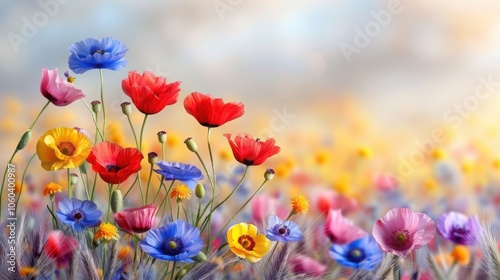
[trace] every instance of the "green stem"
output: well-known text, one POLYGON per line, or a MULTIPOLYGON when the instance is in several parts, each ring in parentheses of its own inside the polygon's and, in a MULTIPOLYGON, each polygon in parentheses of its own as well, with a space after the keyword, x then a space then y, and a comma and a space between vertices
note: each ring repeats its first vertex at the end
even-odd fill
POLYGON ((136 176, 136 178, 133 183, 127 191, 124 196, 123 199, 125 199, 129 193, 130 192, 137 181, 138 180, 138 176, 136 176))
POLYGON ((158 191, 157 191, 152 203, 154 204, 155 203, 158 196, 161 190, 162 184, 163 186, 164 176, 161 176, 160 182, 160 186, 158 187, 158 191))
POLYGON ((50 103, 50 101, 48 101, 41 110, 34 121, 30 126, 28 129, 28 130, 32 130, 39 118, 44 111, 48 106, 50 103))
POLYGON ((149 115, 145 114, 141 128, 140 132, 140 136, 139 147, 138 149, 141 151, 142 151, 143 135, 144 130, 146 122, 148 116, 149 115))
POLYGON ((199 199, 198 208, 197 212, 196 219, 195 227, 198 227, 199 221, 201 217, 200 216, 200 212, 202 203, 202 199, 199 199))
POLYGON ((171 280, 172 280, 176 279, 174 278, 175 274, 176 263, 174 260, 173 265, 173 266, 171 274, 171 280))
POLYGON ((142 186, 142 184, 140 176, 140 172, 138 172, 137 175, 138 179, 136 180, 138 180, 139 188, 141 196, 141 200, 143 205, 146 205, 145 202, 144 194, 142 186))
MULTIPOLYGON (((29 166, 34 158, 37 154, 35 152, 28 162, 23 172, 22 178, 21 179, 21 183, 20 187, 19 194, 16 201, 15 211, 17 214, 17 206, 19 205, 19 201, 22 194, 22 190, 23 190, 25 176, 29 166)), ((1 202, 0 204, 1 206, 1 202)))
POLYGON ((48 205, 47 204, 47 208, 53 219, 54 220, 56 221, 56 225, 57 223, 57 219, 53 211, 53 209, 52 211, 48 205))
MULTIPOLYGON (((169 194, 174 184, 175 180, 172 180, 172 182, 168 190, 166 190, 166 193, 164 198, 159 208, 160 208, 163 203, 165 203, 166 200, 168 200, 170 206, 170 210, 172 216, 172 212, 171 204, 169 198, 169 194)), ((165 212, 166 211, 163 211, 162 216, 160 221, 163 221, 164 216, 165 212)), ((172 219, 173 219, 173 218, 171 215, 172 219)))
MULTIPOLYGON (((54 197, 52 194, 50 199, 51 201, 51 205, 52 213, 56 212, 55 211, 54 208, 55 210, 54 203, 54 197)), ((53 222, 54 230, 57 230, 58 228, 58 223, 57 219, 53 216, 53 222)))
POLYGON ((265 179, 258 189, 254 192, 252 196, 249 198, 247 200, 239 209, 228 221, 219 231, 216 236, 218 236, 231 222, 248 204, 261 190, 267 182, 269 180, 265 179))
POLYGON ((95 191, 97 180, 97 173, 95 173, 94 176, 93 185, 91 195, 91 201, 93 201, 95 191))
POLYGON ((92 117, 96 130, 96 136, 95 143, 97 143, 97 135, 98 137, 98 134, 102 141, 104 141, 104 137, 100 130, 100 129, 98 125, 98 115, 92 111, 92 110, 89 105, 88 105, 84 99, 82 99, 82 101, 89 111, 91 113, 92 117))
POLYGON ((84 186, 85 191, 87 199, 88 200, 90 200, 89 186, 88 181, 88 175, 84 174, 86 175, 85 178, 80 168, 80 175, 82 182, 84 186))
POLYGON ((178 220, 179 219, 180 207, 180 202, 177 202, 177 210, 176 219, 178 220))
POLYGON ((111 205, 112 192, 113 186, 112 184, 108 184, 108 195, 109 195, 107 211, 106 219, 109 224, 109 217, 110 213, 111 205))
POLYGON ((164 144, 165 143, 161 143, 161 149, 162 157, 162 161, 166 160, 165 159, 164 144))
POLYGON ((149 191, 152 175, 153 171, 153 164, 150 165, 150 169, 147 185, 146 189, 146 193, 145 200, 147 204, 149 191))
POLYGON ((106 123, 106 112, 104 98, 104 85, 103 74, 102 69, 99 69, 100 79, 100 95, 102 108, 103 116, 103 122, 102 137, 103 141, 105 141, 106 123))
POLYGON ((72 187, 70 177, 70 170, 69 168, 65 169, 67 170, 67 176, 68 192, 68 198, 72 198, 72 187))
POLYGON ((131 119, 129 115, 127 115, 127 118, 130 126, 133 133, 134 138, 137 149, 140 149, 138 139, 137 141, 137 136, 133 125, 131 119))

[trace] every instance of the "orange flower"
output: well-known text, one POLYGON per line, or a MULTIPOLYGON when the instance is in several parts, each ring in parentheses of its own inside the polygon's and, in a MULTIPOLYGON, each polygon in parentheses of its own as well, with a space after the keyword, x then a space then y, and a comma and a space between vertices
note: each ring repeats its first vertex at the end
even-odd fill
POLYGON ((292 211, 295 213, 305 214, 308 212, 309 208, 309 201, 302 195, 294 195, 291 200, 292 207, 292 211))
POLYGON ((186 185, 178 185, 176 186, 175 186, 170 194, 170 198, 172 199, 176 198, 179 201, 181 201, 185 199, 191 199, 190 190, 186 185))
POLYGON ((46 185, 43 191, 43 194, 44 196, 49 195, 53 195, 56 193, 61 193, 62 189, 62 186, 58 184, 51 182, 50 183, 46 185))

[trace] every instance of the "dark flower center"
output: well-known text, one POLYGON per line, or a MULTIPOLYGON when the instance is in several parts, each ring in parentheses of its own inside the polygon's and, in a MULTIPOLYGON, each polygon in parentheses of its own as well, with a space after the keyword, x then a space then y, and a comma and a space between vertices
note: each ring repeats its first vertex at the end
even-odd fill
POLYGON ((252 160, 245 159, 244 158, 243 163, 248 166, 253 165, 254 161, 252 160))
POLYGON ((84 216, 80 213, 76 213, 74 216, 74 218, 77 220, 79 220, 84 216))
POLYGON ((247 235, 243 235, 238 238, 238 242, 244 249, 248 251, 252 251, 255 246, 255 242, 252 237, 251 237, 247 235))
POLYGON ((70 142, 60 142, 57 146, 57 147, 61 153, 67 156, 73 156, 76 149, 76 147, 70 142))
POLYGON ((403 230, 399 229, 397 230, 392 232, 393 236, 393 244, 398 248, 402 249, 408 247, 408 244, 409 246, 411 242, 408 230, 403 230))
POLYGON ((366 255, 363 249, 359 248, 355 248, 348 251, 347 256, 348 259, 353 262, 358 263, 362 261, 366 258, 366 255))
POLYGON ((180 238, 176 237, 168 237, 163 243, 163 251, 168 255, 172 256, 177 255, 182 252, 184 246, 182 241, 180 238))
POLYGON ((278 232, 282 235, 286 233, 287 232, 286 227, 283 227, 279 229, 278 232))
POLYGON ((91 55, 95 55, 93 54, 97 53, 102 55, 106 52, 102 50, 96 50, 92 52, 91 51, 91 55))
POLYGON ((54 102, 58 100, 58 99, 54 97, 51 93, 47 92, 45 92, 45 96, 50 102, 54 102))
POLYGON ((119 166, 115 165, 107 165, 106 167, 108 172, 114 172, 114 173, 118 172, 121 168, 119 166))
POLYGON ((70 215, 73 217, 75 221, 79 221, 83 219, 84 217, 84 213, 82 213, 80 209, 75 209, 70 215))

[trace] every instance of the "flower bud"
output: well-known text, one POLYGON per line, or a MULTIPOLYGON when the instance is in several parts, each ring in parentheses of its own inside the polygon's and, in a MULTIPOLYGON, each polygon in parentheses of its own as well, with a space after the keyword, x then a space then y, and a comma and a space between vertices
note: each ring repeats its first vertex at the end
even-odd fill
POLYGON ((157 163, 158 154, 154 152, 150 152, 149 154, 148 152, 148 161, 150 164, 154 164, 157 163))
POLYGON ((164 131, 160 131, 157 133, 158 137, 158 141, 163 144, 164 143, 167 141, 167 133, 164 131))
POLYGON ((274 178, 275 172, 273 169, 268 169, 265 171, 264 178, 267 180, 272 180, 274 178))
POLYGON ((176 274, 175 278, 177 280, 181 279, 187 274, 188 270, 184 268, 185 269, 183 269, 177 273, 177 276, 176 274))
POLYGON ((114 214, 115 213, 120 212, 123 208, 123 198, 122 194, 120 190, 115 190, 112 192, 111 201, 111 208, 114 214))
POLYGON ((83 174, 87 174, 87 164, 85 161, 83 164, 79 166, 79 168, 82 173, 83 174))
POLYGON ((71 173, 70 176, 70 183, 71 185, 75 185, 78 181, 78 175, 74 173, 71 173))
POLYGON ((91 102, 92 107, 92 111, 96 114, 101 111, 101 102, 96 100, 91 102))
POLYGON ((203 252, 200 251, 196 256, 191 259, 197 262, 202 262, 206 261, 207 257, 206 256, 203 252))
POLYGON ((198 183, 195 188, 195 193, 196 197, 199 197, 197 198, 201 199, 203 198, 205 194, 205 190, 202 184, 198 183))
POLYGON ((16 152, 17 151, 21 150, 25 148, 29 142, 31 138, 32 134, 31 130, 27 130, 21 137, 21 138, 16 148, 16 152))
POLYGON ((184 142, 189 150, 192 152, 196 153, 198 151, 197 149, 197 145, 194 140, 190 137, 188 138, 184 141, 184 142))
POLYGON ((124 115, 128 116, 130 115, 132 110, 131 105, 131 103, 129 102, 124 102, 120 104, 122 111, 124 115))

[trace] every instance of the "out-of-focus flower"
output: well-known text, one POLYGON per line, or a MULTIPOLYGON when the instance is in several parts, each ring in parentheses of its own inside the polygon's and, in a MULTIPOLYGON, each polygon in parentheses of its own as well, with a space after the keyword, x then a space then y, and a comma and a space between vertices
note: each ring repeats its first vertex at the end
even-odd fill
POLYGON ((332 245, 329 250, 330 256, 341 265, 358 269, 370 270, 371 271, 376 268, 383 258, 383 254, 374 238, 368 235, 364 237, 356 240, 345 245, 332 245))
POLYGON ((297 242, 302 240, 303 236, 301 231, 297 225, 293 222, 289 220, 284 222, 276 215, 272 215, 269 217, 268 228, 266 231, 266 237, 273 241, 288 242, 292 241, 293 242, 297 242))
POLYGON ((155 172, 163 176, 166 181, 178 180, 181 181, 190 188, 194 189, 198 181, 203 180, 204 177, 201 171, 193 165, 174 162, 161 161, 156 164, 161 168, 159 170, 155 168, 155 172))
POLYGON ((391 191, 395 190, 398 186, 398 180, 394 176, 383 174, 376 174, 374 177, 374 184, 377 189, 381 191, 391 191))
POLYGON ((155 114, 161 111, 168 105, 175 104, 178 100, 180 88, 179 89, 180 82, 167 83, 166 78, 164 77, 156 77, 153 73, 146 71, 141 75, 135 71, 131 71, 128 75, 129 76, 122 81, 122 88, 125 94, 129 96, 138 110, 147 115, 155 114))
POLYGON ((352 221, 342 216, 341 210, 329 210, 329 212, 325 224, 325 229, 324 227, 325 234, 330 240, 333 244, 345 244, 350 243, 355 240, 360 239, 368 234, 360 228, 354 225, 352 221))
POLYGON ((42 77, 40 85, 40 91, 43 96, 53 104, 57 106, 64 106, 68 105, 77 100, 86 97, 81 90, 77 89, 70 83, 63 79, 58 76, 58 69, 50 70, 43 68, 42 71, 42 77))
POLYGON ((119 260, 123 261, 124 262, 129 262, 132 254, 132 248, 129 246, 123 246, 118 249, 118 253, 117 255, 119 260))
POLYGON ((188 262, 193 262, 192 258, 196 256, 203 248, 203 241, 200 237, 200 230, 190 224, 180 220, 175 220, 177 221, 169 223, 162 227, 148 232, 145 238, 140 241, 140 245, 142 250, 154 258, 167 261, 188 262))
POLYGON ((445 238, 457 244, 466 245, 474 245, 477 243, 478 235, 481 231, 481 227, 478 219, 476 215, 469 217, 461 213, 451 211, 441 215, 437 222, 437 228, 439 233, 445 238))
POLYGON ((44 196, 51 195, 51 196, 55 194, 56 193, 60 193, 62 190, 62 186, 53 182, 51 182, 46 185, 45 186, 44 191, 43 189, 43 194, 44 196))
POLYGON ((90 142, 87 137, 79 133, 75 129, 62 127, 49 130, 41 136, 37 143, 36 150, 42 166, 47 171, 63 169, 64 168, 74 168, 79 166, 83 163, 90 153, 92 147, 90 142))
POLYGON ((118 229, 112 224, 108 222, 104 223, 102 223, 97 230, 94 236, 94 240, 100 240, 106 242, 108 242, 119 239, 118 229))
POLYGON ((220 98, 215 98, 211 96, 197 92, 193 92, 184 99, 184 109, 197 120, 202 126, 209 127, 218 127, 230 121, 240 117, 244 114, 244 105, 241 103, 232 102, 226 103, 220 98))
POLYGON ((407 208, 393 208, 383 218, 376 221, 372 232, 375 239, 383 251, 397 255, 404 258, 414 250, 422 247, 430 242, 434 238, 436 230, 436 225, 430 217, 422 213, 416 213, 407 208))
POLYGON ((60 210, 56 212, 56 216, 65 224, 71 226, 74 230, 78 232, 83 231, 87 227, 95 227, 100 225, 100 219, 102 212, 98 210, 97 206, 94 202, 87 200, 82 201, 78 199, 74 198, 69 199, 67 198, 60 201, 58 205, 60 210))
POLYGON ((373 153, 371 149, 367 147, 363 146, 357 149, 357 155, 361 158, 369 158, 371 157, 373 153))
POLYGON ((92 38, 88 38, 82 41, 76 42, 69 47, 71 54, 69 57, 68 62, 69 67, 74 73, 79 74, 85 73, 87 71, 93 69, 103 69, 118 70, 122 68, 128 63, 124 56, 128 50, 128 49, 123 43, 110 37, 106 37, 99 40, 92 38))
POLYGON ((322 190, 322 191, 314 195, 313 198, 314 203, 319 211, 324 214, 328 214, 330 209, 337 209, 342 210, 342 213, 350 213, 356 211, 359 207, 359 203, 355 199, 347 197, 344 195, 338 194, 333 191, 329 190, 322 190))
POLYGON ((247 134, 240 133, 235 137, 234 142, 231 138, 231 134, 223 134, 227 138, 232 150, 234 156, 237 161, 248 166, 253 165, 259 165, 266 161, 270 157, 280 152, 280 147, 275 146, 276 139, 270 138, 263 142, 258 139, 254 139, 251 135, 247 134))
POLYGON ((78 133, 85 135, 89 140, 90 138, 90 136, 89 131, 88 133, 85 129, 77 127, 74 127, 74 129, 78 131, 78 133))
POLYGON ((454 261, 455 261, 459 264, 465 266, 469 264, 471 257, 471 255, 469 250, 466 246, 460 245, 456 245, 450 254, 454 261))
POLYGON ((38 275, 39 274, 39 270, 37 268, 28 266, 22 266, 19 270, 19 275, 22 277, 28 277, 30 278, 38 275))
POLYGON ((190 199, 191 197, 190 192, 191 194, 189 187, 188 187, 185 185, 176 185, 172 190, 170 194, 170 198, 173 199, 175 198, 176 199, 179 201, 181 201, 185 199, 190 199))
POLYGON ((294 213, 305 214, 308 212, 309 208, 309 201, 302 195, 295 195, 291 198, 292 212, 294 213))
POLYGON ((119 184, 125 181, 133 174, 137 172, 141 169, 141 161, 143 157, 142 153, 137 148, 123 148, 116 144, 108 142, 101 142, 93 147, 91 152, 87 160, 92 165, 92 169, 99 174, 100 177, 106 182, 112 184, 119 184))
POLYGON ((50 232, 43 248, 43 253, 50 258, 56 261, 60 266, 66 262, 70 259, 72 255, 78 247, 78 241, 74 238, 70 236, 66 236, 62 231, 57 230, 57 231, 50 232))
POLYGON ((314 276, 318 277, 323 275, 327 269, 327 266, 319 262, 314 259, 307 256, 298 254, 291 257, 289 260, 291 271, 296 274, 305 274, 310 276, 314 276))
POLYGON ((154 220, 158 209, 159 208, 151 204, 136 208, 126 209, 113 215, 117 225, 122 229, 127 232, 131 233, 138 234, 144 233, 150 230, 153 226, 154 220))
POLYGON ((290 211, 283 206, 279 204, 278 200, 267 195, 258 195, 251 200, 251 208, 252 218, 255 223, 259 225, 264 223, 269 215, 274 214, 281 218, 281 219, 285 219, 290 211))
POLYGON ((241 223, 233 226, 228 229, 227 234, 227 241, 232 252, 239 257, 247 259, 249 262, 253 263, 257 262, 265 255, 269 252, 271 245, 271 241, 263 234, 257 234, 257 227, 254 225, 245 223, 241 223))

